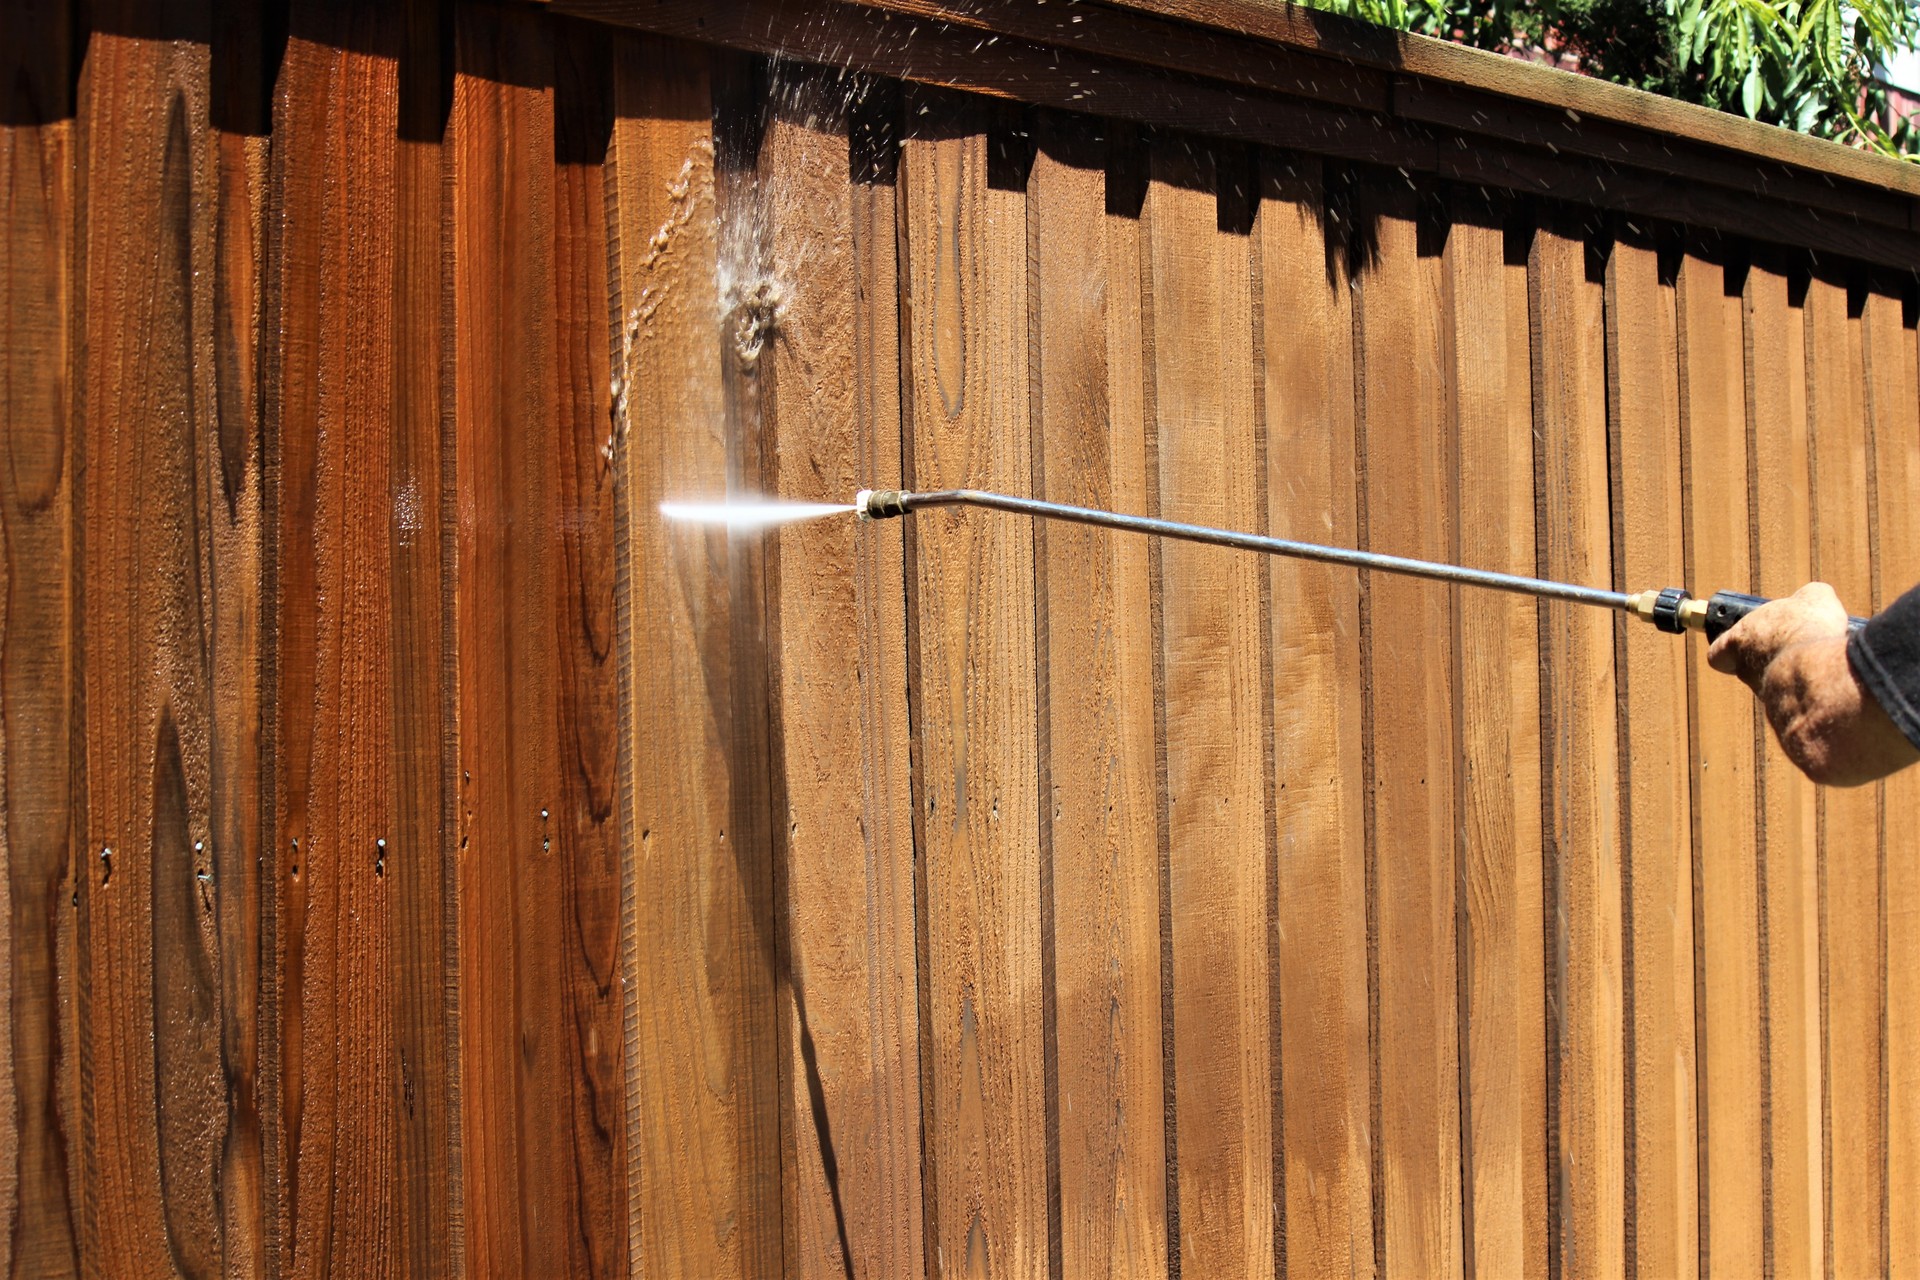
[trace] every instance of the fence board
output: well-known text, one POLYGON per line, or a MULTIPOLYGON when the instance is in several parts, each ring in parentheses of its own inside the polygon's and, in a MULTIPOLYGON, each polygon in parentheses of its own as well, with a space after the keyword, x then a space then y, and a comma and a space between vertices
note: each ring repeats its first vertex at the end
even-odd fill
MULTIPOLYGON (((1883 919, 1883 1090, 1887 1146, 1883 1217, 1886 1231, 1884 1271, 1893 1276, 1920 1275, 1920 1229, 1912 1208, 1920 1198, 1920 1028, 1920 979, 1914 967, 1920 956, 1920 874, 1914 868, 1910 841, 1901 838, 1899 815, 1920 811, 1920 775, 1910 770, 1890 777, 1884 784, 1880 902, 1883 919)), ((1867 294, 1863 321, 1873 518, 1874 608, 1884 607, 1920 580, 1920 392, 1915 385, 1915 333, 1903 325, 1901 297, 1876 290, 1867 294)))
MULTIPOLYGON (((1265 726, 1260 568, 1255 561, 1216 549, 1169 543, 1160 547, 1166 831, 1171 916, 1174 1122, 1177 1127, 1179 1254, 1183 1274, 1269 1275, 1274 1267, 1266 848, 1265 726)), ((1158 464, 1157 510, 1164 518, 1242 529, 1257 527, 1262 500, 1250 327, 1238 321, 1250 312, 1250 243, 1243 229, 1221 229, 1222 214, 1246 198, 1244 172, 1213 155, 1173 141, 1152 144, 1143 229, 1153 438, 1158 464)))
MULTIPOLYGON (((1365 686, 1370 694, 1372 886, 1376 927, 1378 1114, 1385 1244, 1382 1268, 1442 1276, 1462 1272, 1454 841, 1453 601, 1447 589, 1415 579, 1379 573, 1362 587, 1369 626, 1365 686)), ((1361 186, 1358 224, 1373 249, 1354 290, 1364 534, 1369 550, 1442 561, 1452 553, 1453 519, 1448 463, 1455 447, 1447 432, 1447 369, 1440 325, 1441 260, 1421 240, 1414 190, 1402 181, 1361 186)), ((1506 336, 1503 316, 1493 332, 1460 336, 1477 347, 1506 336)))
MULTIPOLYGON (((1048 788, 1043 800, 1053 867, 1061 1275, 1157 1276, 1166 1274, 1166 1147, 1154 1130, 1163 1099, 1155 713, 1148 547, 1146 540, 1065 525, 1035 529, 1041 656, 1046 678, 1048 788)), ((1036 490, 1051 500, 1135 512, 1148 510, 1147 456, 1141 389, 1139 221, 1130 210, 1108 213, 1108 141, 1084 123, 1049 117, 1040 122, 1028 201, 1035 303, 1036 490)))
MULTIPOLYGON (((1763 1154, 1771 1272, 1781 1276, 1825 1274, 1823 1164, 1820 1136, 1822 1088, 1817 798, 1813 785, 1794 769, 1762 722, 1756 775, 1762 800, 1764 932, 1767 1151, 1763 1154)), ((1812 578, 1812 489, 1809 467, 1804 319, 1784 275, 1766 265, 1752 267, 1745 288, 1747 389, 1756 581, 1761 594, 1788 594, 1812 578)))
POLYGON ((79 1206, 86 1185, 74 1175, 80 1140, 77 1062, 76 938, 73 779, 70 759, 75 672, 72 644, 74 442, 81 380, 75 353, 74 263, 84 240, 76 235, 76 171, 80 164, 71 86, 61 73, 71 60, 69 11, 64 3, 11 6, 0 18, 0 73, 9 95, 0 117, 0 197, 6 211, 0 254, 0 440, 10 464, 0 475, 0 795, 0 979, 8 1013, 0 1033, 0 1068, 9 1084, 0 1111, 0 1272, 61 1277, 80 1271, 79 1206))
MULTIPOLYGON (((1696 1050, 1700 1077, 1702 1266, 1749 1275, 1762 1270, 1761 1141, 1762 1131, 1758 882, 1753 767, 1754 701, 1741 685, 1718 677, 1705 664, 1705 645, 1691 645, 1689 686, 1696 906, 1701 1038, 1696 1050)), ((1724 266, 1689 251, 1681 262, 1676 289, 1680 368, 1681 439, 1687 487, 1682 499, 1688 550, 1687 578, 1702 592, 1750 589, 1744 364, 1736 297, 1728 296, 1724 266)))
MULTIPOLYGON (((899 530, 831 520, 790 527, 770 546, 769 595, 775 632, 776 796, 784 873, 783 1038, 790 1159, 786 1167, 786 1268, 792 1276, 911 1275, 923 1268, 911 798, 907 788, 906 653, 899 530), (849 621, 861 633, 857 654, 850 654, 849 621)), ((769 239, 770 278, 789 284, 775 340, 763 353, 770 491, 805 501, 842 500, 861 487, 900 483, 894 191, 872 172, 850 181, 850 166, 890 160, 894 123, 878 114, 893 103, 854 101, 852 86, 797 68, 775 77, 759 161, 760 201, 738 217, 769 239), (863 124, 882 132, 860 137, 851 152, 849 133, 863 124)))
MULTIPOLYGON (((1454 660, 1458 703, 1455 795, 1460 865, 1456 890, 1460 1000, 1467 1259, 1475 1276, 1546 1275, 1544 923, 1540 858, 1540 757, 1537 607, 1524 597, 1464 592, 1455 613, 1454 660)), ((1444 262, 1455 455, 1448 461, 1457 507, 1452 551, 1459 563, 1525 574, 1535 569, 1534 460, 1526 263, 1510 260, 1499 206, 1490 206, 1479 192, 1456 196, 1444 262)))
MULTIPOLYGON (((924 866, 923 1051, 929 1058, 925 1115, 935 1269, 969 1275, 1028 1274, 1044 1268, 1049 1239, 1042 1008, 1032 531, 1026 525, 987 513, 930 512, 910 529, 910 626, 915 646, 919 846, 924 866)), ((1021 191, 991 182, 984 114, 947 98, 908 96, 901 174, 903 341, 911 484, 922 489, 967 485, 1025 493, 1031 486, 1026 225, 1021 191)))
MULTIPOLYGON (((1699 1264, 1693 885, 1690 848, 1691 778, 1685 765, 1691 720, 1686 701, 1686 647, 1649 627, 1623 622, 1619 643, 1621 811, 1631 1006, 1628 1096, 1631 1100, 1627 1178, 1629 1256, 1640 1275, 1696 1275, 1699 1264)), ((1608 344, 1615 481, 1616 585, 1632 591, 1685 582, 1675 289, 1661 277, 1655 249, 1629 240, 1616 243, 1608 263, 1608 344)))
MULTIPOLYGON (((1880 787, 1850 791, 1823 790, 1819 798, 1826 1076, 1824 1130, 1827 1182, 1828 1265, 1835 1277, 1876 1273, 1882 1262, 1880 1218, 1884 1165, 1884 1118, 1881 1099, 1879 867, 1880 787)), ((1866 452, 1855 432, 1863 419, 1862 365, 1856 323, 1849 319, 1845 287, 1815 276, 1806 297, 1806 379, 1814 498, 1814 574, 1833 585, 1850 610, 1865 611, 1872 603, 1866 452)))
POLYGON ((78 516, 97 532, 85 545, 79 613, 89 660, 85 686, 86 850, 97 850, 84 909, 80 993, 86 1196, 85 1245, 92 1264, 109 1273, 143 1273, 166 1267, 217 1270, 224 1256, 222 1215, 213 1191, 227 1116, 221 1049, 221 940, 208 842, 215 732, 213 676, 236 637, 210 613, 231 561, 215 561, 211 479, 219 473, 217 398, 198 392, 214 385, 212 320, 214 173, 208 126, 206 46, 98 36, 93 43, 84 103, 87 264, 82 375, 88 387, 78 516))
POLYGON ((631 715, 629 745, 627 935, 636 941, 628 988, 637 993, 627 1023, 631 1241, 639 1269, 743 1277, 777 1273, 781 1252, 777 1167, 777 1067, 772 994, 771 867, 735 819, 755 783, 730 748, 747 715, 732 683, 744 622, 734 580, 745 573, 743 550, 718 531, 664 525, 655 512, 662 497, 723 497, 732 475, 723 391, 710 58, 689 47, 652 42, 620 48, 614 67, 616 219, 621 326, 616 364, 623 388, 615 406, 616 452, 624 471, 631 715))
MULTIPOLYGON (((1279 1100, 1284 1262, 1289 1275, 1375 1275, 1364 828, 1361 752, 1359 588, 1356 574, 1341 568, 1276 558, 1268 568, 1274 678, 1275 820, 1278 851, 1279 1100)), ((1262 167, 1262 203, 1256 224, 1268 463, 1268 523, 1273 535, 1357 546, 1352 333, 1345 236, 1332 221, 1321 162, 1265 160, 1262 167)))
MULTIPOLYGON (((1542 605, 1543 813, 1554 966, 1549 976, 1549 1102, 1550 1258, 1565 1276, 1612 1276, 1622 1272, 1624 1239, 1623 995, 1616 715, 1610 618, 1590 607, 1542 605)), ((1611 579, 1606 465, 1603 303, 1589 245, 1577 227, 1551 220, 1536 233, 1528 272, 1532 304, 1540 569, 1547 578, 1602 583, 1611 579)))

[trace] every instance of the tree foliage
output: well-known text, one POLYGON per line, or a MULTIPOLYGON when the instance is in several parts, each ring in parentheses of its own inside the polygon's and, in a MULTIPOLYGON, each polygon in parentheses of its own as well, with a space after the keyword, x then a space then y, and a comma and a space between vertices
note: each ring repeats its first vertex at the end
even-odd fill
POLYGON ((1543 0, 1305 0, 1314 7, 1501 52, 1537 50, 1572 55, 1588 74, 1860 146, 1911 156, 1920 149, 1920 138, 1908 124, 1886 129, 1886 89, 1872 74, 1890 53, 1911 46, 1920 35, 1920 8, 1901 0, 1543 0))

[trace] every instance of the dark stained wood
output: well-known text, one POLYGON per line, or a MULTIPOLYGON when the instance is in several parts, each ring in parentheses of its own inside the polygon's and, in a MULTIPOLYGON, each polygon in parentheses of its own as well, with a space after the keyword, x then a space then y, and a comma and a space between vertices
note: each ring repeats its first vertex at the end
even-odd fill
POLYGON ((81 1172, 77 1019, 75 824, 70 749, 76 673, 73 654, 74 476, 76 408, 73 277, 80 246, 75 219, 76 149, 72 89, 61 72, 70 55, 70 14, 65 3, 10 6, 0 17, 0 202, 0 444, 8 463, 0 473, 0 777, 0 982, 8 1012, 0 1039, 0 1066, 8 1086, 0 1103, 0 1273, 70 1277, 79 1273, 81 1172))
POLYGON ((739 359, 721 325, 721 252, 716 233, 711 55, 687 46, 650 42, 619 47, 613 68, 615 116, 610 156, 620 322, 612 350, 618 390, 613 403, 614 461, 622 476, 627 690, 625 932, 634 950, 622 966, 633 999, 626 1007, 630 1255, 640 1271, 747 1278, 779 1273, 782 1246, 770 847, 754 831, 766 803, 751 755, 733 749, 755 732, 740 682, 756 677, 748 642, 759 585, 752 577, 744 539, 662 521, 656 506, 665 497, 723 498, 735 481, 738 445, 727 430, 722 361, 739 359))
POLYGON ((456 980, 458 828, 455 806, 459 767, 452 581, 453 495, 445 353, 450 334, 443 287, 445 157, 440 142, 440 92, 446 67, 442 10, 430 3, 409 3, 397 37, 399 110, 394 203, 392 445, 390 466, 394 803, 390 847, 408 852, 386 862, 393 893, 395 1063, 388 1079, 399 1100, 393 1150, 397 1195, 394 1230, 408 1275, 455 1276, 463 1264, 457 1165, 457 1006, 446 994, 456 980))
MULTIPOLYGON (((1881 949, 1879 838, 1881 787, 1852 790, 1824 789, 1819 793, 1826 1085, 1824 1125, 1828 1264, 1834 1276, 1877 1273, 1881 1265, 1885 1141, 1880 1023, 1881 949)), ((1849 320, 1846 288, 1816 275, 1808 287, 1805 306, 1807 403, 1813 489, 1814 576, 1831 584, 1851 611, 1870 610, 1873 594, 1869 525, 1867 452, 1858 430, 1864 419, 1864 379, 1857 320, 1849 320)))
MULTIPOLYGON (((1063 525, 1036 529, 1042 658, 1047 676, 1047 790, 1043 809, 1052 857, 1062 1275, 1164 1276, 1167 1272, 1165 1146, 1139 1118, 1159 1115, 1163 1094, 1153 649, 1147 545, 1141 541, 1063 525)), ((1139 221, 1128 212, 1106 211, 1108 142, 1086 124, 1049 117, 1042 124, 1027 196, 1035 304, 1036 488, 1050 500, 1139 512, 1148 506, 1141 336, 1139 221)))
POLYGON ((556 96, 599 93, 590 47, 527 13, 473 6, 459 12, 451 141, 456 360, 454 426, 459 535, 462 1141, 468 1266, 476 1273, 615 1275, 626 1272, 625 1179, 619 1104, 621 995, 616 984, 614 655, 604 199, 591 154, 598 101, 581 102, 557 137, 556 96))
MULTIPOLYGON (((1477 1276, 1543 1277, 1546 1273, 1544 924, 1541 873, 1538 609, 1523 597, 1464 592, 1454 616, 1456 792, 1459 863, 1456 892, 1460 1002, 1467 1261, 1477 1276)), ((1475 192, 1456 196, 1443 261, 1454 456, 1446 461, 1457 504, 1451 557, 1459 563, 1524 574, 1535 571, 1534 458, 1526 265, 1507 250, 1501 210, 1475 192)))
MULTIPOLYGON (((1920 871, 1915 868, 1901 816, 1920 810, 1920 775, 1909 769, 1884 782, 1880 901, 1882 915, 1883 1089, 1887 1143, 1883 1209, 1885 1273, 1904 1276, 1920 1273, 1920 1229, 1908 1208, 1920 1194, 1920 1060, 1920 979, 1912 964, 1920 945, 1920 871)), ((1901 297, 1875 289, 1865 298, 1862 334, 1866 363, 1866 420, 1870 438, 1874 565, 1874 609, 1882 608, 1920 581, 1920 412, 1920 389, 1915 386, 1915 332, 1903 323, 1901 297)))
MULTIPOLYGON (((1627 1248, 1638 1274, 1684 1277, 1699 1271, 1699 1193, 1691 795, 1686 646, 1631 619, 1619 624, 1621 818, 1626 938, 1631 971, 1628 1076, 1630 1106, 1627 1248)), ((1655 589, 1686 582, 1675 293, 1671 280, 1663 280, 1654 247, 1629 239, 1615 244, 1608 262, 1607 328, 1617 586, 1627 590, 1655 589)))
POLYGON ((222 1213, 215 1192, 227 1121, 222 1036, 220 896, 209 846, 230 831, 213 829, 214 738, 233 723, 215 721, 213 679, 238 642, 219 599, 230 586, 243 601, 250 587, 225 575, 236 566, 217 546, 232 513, 219 500, 219 402, 214 366, 214 154, 207 128, 207 47, 95 35, 83 101, 86 263, 82 375, 87 389, 76 513, 87 529, 76 615, 85 654, 85 834, 81 848, 106 854, 91 857, 78 961, 86 1263, 106 1274, 219 1271, 225 1255, 222 1213))
MULTIPOLYGON (((1553 971, 1549 975, 1550 1094, 1549 1101, 1550 1262, 1565 1277, 1608 1276, 1622 1272, 1624 1234, 1624 1094, 1621 845, 1617 805, 1616 718, 1611 618, 1594 609, 1548 604, 1541 609, 1544 830, 1553 971)), ((1602 290, 1580 229, 1549 220, 1535 234, 1529 271, 1532 304, 1540 572, 1553 579, 1589 583, 1611 581, 1602 290)))
MULTIPOLYGON (((928 1232, 937 1268, 961 1275, 1026 1275, 1043 1269, 1049 1246, 1042 1006, 1032 531, 1026 524, 983 513, 930 513, 911 528, 910 626, 918 675, 916 797, 920 855, 925 864, 923 1050, 932 1056, 924 1106, 927 1160, 936 1167, 928 1232)), ((983 114, 950 101, 908 96, 901 172, 902 367, 906 372, 910 484, 925 489, 967 484, 1023 493, 1031 488, 1028 353, 1027 241, 1022 192, 989 183, 989 144, 983 114), (942 109, 931 129, 919 106, 942 109)))
MULTIPOLYGON (((1277 849, 1277 1093, 1284 1267, 1288 1275, 1374 1274, 1370 1060, 1358 580, 1349 570, 1275 558, 1268 567, 1273 673, 1274 815, 1277 849)), ((1345 243, 1330 219, 1324 171, 1318 160, 1283 161, 1263 159, 1258 219, 1260 344, 1267 443, 1267 522, 1272 535, 1355 545, 1353 346, 1345 243)))
MULTIPOLYGON (((1813 785, 1793 767, 1762 723, 1756 773, 1762 804, 1767 1083, 1766 1226, 1775 1276, 1825 1274, 1825 1209, 1821 1111, 1822 1088, 1817 797, 1813 785)), ((1759 592, 1780 597, 1812 579, 1812 500, 1808 450, 1806 328, 1800 308, 1791 305, 1788 280, 1769 265, 1753 265, 1744 291, 1747 401, 1756 581, 1759 592)))
MULTIPOLYGON (((1455 915, 1456 870, 1454 784, 1453 599, 1445 587, 1402 576, 1373 574, 1364 585, 1367 628, 1366 686, 1370 695, 1371 884, 1376 935, 1378 1113, 1385 1242, 1382 1270, 1457 1277, 1463 1270, 1455 915)), ((1440 307, 1443 261, 1422 239, 1416 190, 1397 177, 1360 188, 1356 223, 1375 251, 1356 281, 1354 322, 1363 530, 1368 550, 1442 561, 1453 553, 1452 474, 1454 445, 1448 431, 1449 366, 1440 307)), ((1470 345, 1506 340, 1503 316, 1492 333, 1458 335, 1470 345)))
MULTIPOLYGON (((272 741, 276 778, 272 850, 274 998, 278 1035, 270 1045, 279 1097, 276 1266, 291 1274, 320 1276, 445 1247, 445 1237, 403 1188, 428 1170, 402 1165, 402 1139, 419 1048, 409 1062, 406 1006, 386 975, 411 969, 400 939, 414 910, 438 924, 446 900, 394 894, 401 883, 420 893, 444 853, 436 799, 399 786, 419 777, 397 760, 397 743, 425 733, 437 744, 441 707, 400 701, 419 671, 399 668, 397 601, 406 599, 394 573, 421 520, 397 476, 396 349, 402 319, 396 285, 398 27, 385 15, 365 9, 302 10, 278 91, 273 237, 282 247, 269 317, 273 339, 267 422, 274 496, 276 601, 272 741)), ((439 1000, 417 1015, 430 1029, 441 1017, 439 1000)), ((444 998, 438 973, 423 978, 444 998)))
MULTIPOLYGON (((1696 961, 1700 991, 1696 1061, 1700 1080, 1702 1269, 1748 1275, 1763 1269, 1760 919, 1753 746, 1755 703, 1744 686, 1713 673, 1705 664, 1705 645, 1688 646, 1693 852, 1696 884, 1696 961)), ((1675 293, 1680 377, 1680 435, 1686 484, 1682 505, 1687 547, 1687 579, 1699 593, 1751 589, 1744 356, 1738 293, 1729 294, 1724 266, 1689 251, 1681 261, 1675 293)))
MULTIPOLYGON (((784 871, 781 1012, 785 1274, 792 1276, 912 1276, 924 1264, 912 840, 901 526, 836 519, 791 526, 768 540, 768 596, 773 632, 777 853, 784 871)), ((769 492, 805 501, 845 501, 859 488, 901 483, 894 188, 857 167, 891 145, 894 121, 880 114, 898 103, 859 100, 828 76, 793 69, 777 75, 769 92, 757 203, 729 214, 729 236, 755 230, 767 237, 771 277, 787 288, 757 369, 764 382, 769 492)))

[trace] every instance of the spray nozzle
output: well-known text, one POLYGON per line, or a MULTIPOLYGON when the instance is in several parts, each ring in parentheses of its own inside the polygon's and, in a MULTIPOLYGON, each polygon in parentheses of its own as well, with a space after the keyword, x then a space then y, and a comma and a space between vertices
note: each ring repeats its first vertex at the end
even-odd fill
POLYGON ((872 520, 896 517, 906 514, 908 510, 903 492, 896 490, 868 490, 860 490, 855 496, 854 504, 857 517, 862 520, 872 520))

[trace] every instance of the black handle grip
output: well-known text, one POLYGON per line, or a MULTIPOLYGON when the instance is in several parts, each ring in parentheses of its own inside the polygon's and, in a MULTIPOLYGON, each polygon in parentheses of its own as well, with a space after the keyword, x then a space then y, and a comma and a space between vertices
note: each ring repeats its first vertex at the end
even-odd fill
MULTIPOLYGON (((1771 602, 1769 598, 1732 591, 1720 591, 1711 596, 1707 604, 1703 628, 1706 639, 1710 642, 1714 641, 1754 610, 1771 602)), ((1854 617, 1849 619, 1850 630, 1857 630, 1865 625, 1865 619, 1854 617)))

